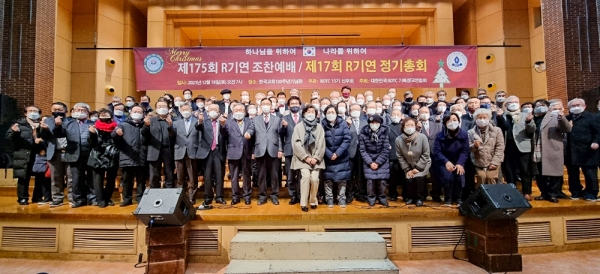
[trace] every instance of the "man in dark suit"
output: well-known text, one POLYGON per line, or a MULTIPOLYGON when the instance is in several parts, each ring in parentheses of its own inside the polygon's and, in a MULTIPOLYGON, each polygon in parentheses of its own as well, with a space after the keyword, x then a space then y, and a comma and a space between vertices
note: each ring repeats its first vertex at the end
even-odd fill
POLYGON ((281 117, 285 115, 289 114, 289 110, 290 110, 288 102, 286 102, 286 96, 285 92, 279 92, 277 95, 277 101, 276 108, 275 112, 279 114, 278 116, 281 117))
MULTIPOLYGON (((426 107, 419 108, 419 119, 417 128, 419 129, 421 133, 427 136, 429 143, 430 153, 433 153, 433 148, 435 140, 436 135, 443 130, 442 121, 436 121, 436 118, 431 117, 430 112, 430 108, 426 107)), ((435 169, 431 169, 431 179, 432 189, 430 194, 435 202, 442 202, 440 197, 442 191, 442 187, 436 176, 433 171, 435 169)), ((442 104, 446 104, 443 101, 442 104)))
POLYGON ((352 174, 349 186, 348 185, 346 202, 351 203, 354 199, 366 201, 365 194, 366 196, 366 187, 364 179, 364 172, 362 166, 362 158, 359 152, 358 154, 358 136, 363 127, 368 125, 366 116, 362 116, 361 106, 358 104, 352 104, 350 108, 350 116, 347 120, 349 126, 351 137, 351 142, 348 150, 352 166, 352 174))
POLYGON ((215 101, 214 104, 218 104, 218 111, 224 115, 226 115, 230 112, 231 96, 232 91, 228 89, 224 89, 219 93, 221 94, 223 99, 219 101, 215 101))
POLYGON ((73 108, 72 119, 66 119, 64 125, 61 117, 55 118, 55 125, 53 133, 56 138, 65 137, 67 142, 64 159, 65 162, 69 163, 73 181, 73 208, 81 207, 87 204, 93 204, 95 200, 95 195, 93 189, 91 174, 92 175, 91 169, 87 164, 90 152, 90 145, 88 141, 90 134, 90 129, 94 124, 88 117, 90 110, 89 104, 81 103, 77 103, 73 108))
POLYGON ((229 170, 232 176, 231 182, 233 195, 231 204, 234 205, 240 203, 240 197, 243 197, 246 205, 251 205, 252 182, 250 178, 252 165, 252 145, 250 140, 246 140, 243 136, 250 126, 251 122, 250 118, 245 117, 245 105, 240 103, 233 106, 233 119, 221 120, 221 134, 227 141, 227 158, 229 166, 229 170), (239 177, 241 171, 243 183, 243 194, 239 184, 239 177))
POLYGON ((144 120, 144 125, 142 129, 142 133, 148 143, 147 158, 150 168, 150 188, 161 188, 161 171, 164 166, 165 188, 174 188, 174 182, 173 154, 172 141, 174 135, 172 119, 169 114, 168 104, 165 99, 159 98, 155 105, 157 116, 151 117, 146 116, 144 120))
POLYGON ((397 189, 398 183, 403 186, 403 193, 404 191, 404 179, 406 176, 399 163, 398 158, 396 151, 396 138, 402 134, 401 125, 401 120, 402 114, 401 110, 392 110, 390 118, 391 122, 389 126, 388 134, 391 146, 389 159, 390 165, 390 178, 391 178, 389 186, 388 194, 390 201, 397 201, 399 195, 397 189))
POLYGON ((204 178, 205 182, 204 187, 205 196, 203 204, 205 206, 211 204, 214 197, 213 187, 215 188, 216 196, 215 203, 222 204, 226 204, 224 197, 224 171, 223 167, 226 159, 226 151, 227 145, 226 140, 220 132, 220 127, 219 118, 222 122, 227 119, 224 115, 220 116, 218 104, 207 105, 209 119, 204 119, 203 115, 198 117, 198 123, 195 128, 201 132, 200 144, 197 153, 197 158, 202 160, 205 167, 204 178))
MULTIPOLYGON (((262 205, 266 203, 267 197, 266 173, 269 172, 272 178, 278 178, 278 173, 280 165, 279 159, 283 157, 283 147, 280 138, 280 133, 282 126, 281 119, 275 115, 271 113, 272 105, 270 99, 266 98, 261 101, 261 106, 263 114, 255 117, 251 125, 246 132, 244 136, 247 140, 255 136, 254 153, 259 171, 259 198, 258 205, 262 205)), ((279 205, 278 195, 279 193, 279 183, 272 183, 272 188, 271 199, 274 205, 279 205)))
POLYGON ((291 169, 291 164, 293 156, 292 141, 292 136, 295 126, 302 121, 302 117, 300 111, 301 102, 300 98, 294 96, 289 99, 287 103, 291 113, 282 117, 282 124, 283 128, 281 137, 284 145, 285 167, 285 172, 287 176, 287 183, 288 189, 291 199, 289 203, 291 206, 299 202, 299 174, 295 171, 291 169))
POLYGON ((173 122, 173 130, 175 134, 174 157, 177 174, 177 187, 187 189, 188 197, 193 205, 196 201, 195 196, 198 184, 196 156, 199 143, 199 132, 195 129, 195 125, 198 123, 198 119, 192 115, 192 108, 190 104, 186 102, 179 107, 182 118, 173 122), (186 182, 186 174, 188 178, 186 182))

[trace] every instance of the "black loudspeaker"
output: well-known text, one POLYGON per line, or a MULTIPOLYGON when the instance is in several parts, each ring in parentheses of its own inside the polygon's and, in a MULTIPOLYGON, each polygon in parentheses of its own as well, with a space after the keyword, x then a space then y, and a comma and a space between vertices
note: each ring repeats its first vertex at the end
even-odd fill
POLYGON ((511 184, 488 184, 486 185, 482 185, 463 202, 459 208, 461 213, 466 216, 472 216, 484 220, 515 219, 531 208, 531 206, 521 193, 517 190, 515 186, 511 184))
POLYGON ((147 226, 148 226, 152 218, 154 221, 153 226, 180 226, 184 225, 191 220, 195 218, 196 210, 185 193, 182 188, 174 188, 166 189, 150 188, 145 190, 142 198, 137 208, 133 213, 136 217, 139 220, 147 226))

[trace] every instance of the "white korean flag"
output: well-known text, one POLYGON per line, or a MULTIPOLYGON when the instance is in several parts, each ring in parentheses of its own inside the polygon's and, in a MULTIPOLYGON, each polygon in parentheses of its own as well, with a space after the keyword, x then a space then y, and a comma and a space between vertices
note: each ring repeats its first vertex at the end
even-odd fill
POLYGON ((303 47, 303 56, 314 56, 312 57, 316 56, 316 51, 315 47, 303 47))

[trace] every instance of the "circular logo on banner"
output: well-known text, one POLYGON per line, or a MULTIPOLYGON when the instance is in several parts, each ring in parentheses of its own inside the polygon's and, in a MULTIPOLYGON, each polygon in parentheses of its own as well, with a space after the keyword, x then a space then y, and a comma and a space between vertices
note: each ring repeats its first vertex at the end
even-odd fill
POLYGON ((446 63, 449 69, 454 72, 459 72, 463 71, 466 67, 467 66, 468 58, 462 52, 456 51, 451 53, 450 53, 447 58, 447 62, 446 63))
POLYGON ((144 63, 144 67, 147 72, 151 74, 156 74, 160 72, 163 69, 164 65, 164 61, 162 57, 160 55, 156 54, 150 54, 145 58, 144 63))

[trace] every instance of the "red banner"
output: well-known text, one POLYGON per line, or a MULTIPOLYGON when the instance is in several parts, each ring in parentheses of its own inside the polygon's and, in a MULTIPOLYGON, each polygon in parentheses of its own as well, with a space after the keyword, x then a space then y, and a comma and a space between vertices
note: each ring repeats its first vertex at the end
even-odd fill
POLYGON ((137 90, 230 89, 265 89, 294 88, 313 89, 328 88, 337 89, 346 85, 356 88, 433 88, 456 87, 477 87, 477 51, 475 46, 354 46, 348 47, 218 47, 192 48, 134 48, 137 90))

